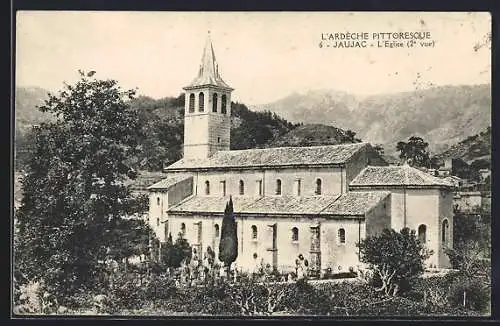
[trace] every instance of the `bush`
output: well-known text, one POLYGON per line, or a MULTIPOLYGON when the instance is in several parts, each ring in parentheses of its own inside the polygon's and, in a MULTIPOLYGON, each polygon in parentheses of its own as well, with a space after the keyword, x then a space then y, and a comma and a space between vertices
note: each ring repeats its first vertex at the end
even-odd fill
POLYGON ((145 288, 148 286, 146 284, 142 285, 139 280, 142 276, 136 273, 119 274, 115 276, 115 285, 109 292, 109 296, 110 302, 113 302, 114 306, 114 310, 128 310, 139 309, 143 305, 146 298, 145 288))
POLYGON ((143 286, 144 292, 144 298, 147 300, 151 300, 155 301, 159 299, 169 299, 177 294, 177 289, 174 280, 167 278, 163 276, 157 277, 159 276, 154 276, 143 286))
POLYGON ((393 296, 410 289, 413 281, 417 279, 424 271, 424 261, 429 257, 432 252, 426 249, 424 245, 417 238, 414 230, 407 228, 403 228, 400 232, 390 229, 384 229, 381 234, 368 237, 359 243, 359 247, 361 255, 361 262, 369 264, 374 273, 373 278, 375 286, 379 287, 376 291, 384 291, 386 295, 393 296))
POLYGON ((464 305, 464 292, 465 294, 465 306, 464 308, 472 310, 479 313, 488 313, 491 305, 491 296, 490 289, 482 284, 475 280, 465 280, 461 278, 457 278, 451 285, 448 296, 448 299, 453 306, 460 307, 464 305))

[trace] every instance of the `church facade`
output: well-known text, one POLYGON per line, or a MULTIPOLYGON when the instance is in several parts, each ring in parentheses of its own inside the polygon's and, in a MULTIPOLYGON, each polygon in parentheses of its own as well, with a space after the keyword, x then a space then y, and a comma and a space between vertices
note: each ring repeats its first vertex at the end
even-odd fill
POLYGON ((207 39, 198 74, 191 84, 185 87, 185 112, 184 155, 182 159, 165 168, 166 178, 149 187, 149 223, 161 242, 165 242, 170 233, 174 239, 181 233, 200 254, 210 246, 217 254, 224 208, 227 202, 232 198, 238 234, 238 257, 235 264, 242 270, 251 271, 257 263, 267 264, 283 272, 294 270, 295 259, 301 254, 309 260, 312 274, 320 275, 327 272, 340 273, 355 269, 360 265, 357 243, 367 236, 379 233, 385 228, 401 229, 405 226, 415 230, 420 238, 433 253, 426 263, 430 267, 449 267, 449 262, 443 249, 452 246, 453 222, 452 199, 452 186, 443 180, 406 165, 390 167, 372 146, 366 143, 305 147, 289 147, 262 149, 230 150, 231 87, 221 79, 211 40, 207 39))

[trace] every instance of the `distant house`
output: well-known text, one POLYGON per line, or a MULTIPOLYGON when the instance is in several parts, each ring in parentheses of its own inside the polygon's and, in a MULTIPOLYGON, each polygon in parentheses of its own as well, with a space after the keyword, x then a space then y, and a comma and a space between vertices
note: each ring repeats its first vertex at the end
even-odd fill
POLYGON ((490 176, 491 176, 491 170, 489 169, 480 169, 479 171, 481 179, 482 183, 483 182, 490 176))
POLYGON ((483 202, 482 193, 478 191, 472 192, 460 192, 456 193, 453 199, 454 207, 455 212, 466 213, 471 213, 478 212, 481 210, 483 202))
POLYGON ((451 175, 451 176, 446 177, 445 180, 454 185, 455 188, 463 187, 464 181, 463 179, 456 176, 451 175))

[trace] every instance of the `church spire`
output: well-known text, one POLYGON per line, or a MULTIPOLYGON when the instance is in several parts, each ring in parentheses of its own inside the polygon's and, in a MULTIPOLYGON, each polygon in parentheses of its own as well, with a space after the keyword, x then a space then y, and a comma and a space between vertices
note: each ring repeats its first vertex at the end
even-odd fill
POLYGON ((187 88, 210 85, 232 90, 232 88, 225 83, 220 76, 217 61, 215 55, 211 38, 210 31, 208 31, 206 39, 198 75, 192 83, 184 89, 187 88))
POLYGON ((213 48, 212 42, 210 36, 210 31, 208 31, 208 32, 203 53, 200 72, 203 74, 207 74, 208 75, 214 79, 217 77, 216 70, 216 61, 215 54, 213 48))

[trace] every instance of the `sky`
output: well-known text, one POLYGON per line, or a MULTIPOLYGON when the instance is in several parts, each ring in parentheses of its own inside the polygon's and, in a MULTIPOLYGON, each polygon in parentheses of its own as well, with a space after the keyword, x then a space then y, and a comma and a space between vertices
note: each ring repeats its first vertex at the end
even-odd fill
POLYGON ((16 14, 16 86, 37 86, 52 91, 61 90, 64 82, 71 83, 79 78, 78 69, 97 72, 96 77, 116 79, 123 88, 138 88, 138 93, 156 98, 179 95, 184 87, 196 77, 207 35, 209 30, 222 78, 235 89, 232 99, 249 105, 271 103, 294 92, 303 93, 309 90, 330 89, 361 95, 388 93, 413 90, 416 82, 422 89, 433 85, 490 83, 491 77, 491 55, 488 46, 474 52, 474 45, 482 41, 491 28, 491 19, 489 13, 361 12, 352 13, 342 12, 181 12, 23 11, 16 14), (430 32, 434 47, 392 48, 335 48, 319 47, 322 36, 335 33, 373 33, 418 32, 430 32))

